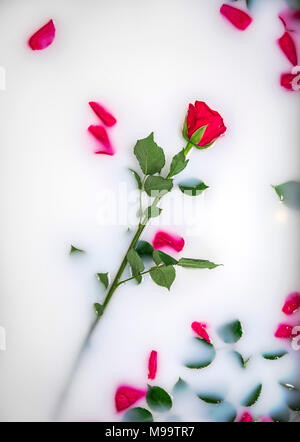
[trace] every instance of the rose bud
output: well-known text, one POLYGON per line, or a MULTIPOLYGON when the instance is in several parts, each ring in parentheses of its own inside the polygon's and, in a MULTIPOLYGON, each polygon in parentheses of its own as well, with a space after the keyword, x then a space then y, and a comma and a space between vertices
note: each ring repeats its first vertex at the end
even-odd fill
POLYGON ((189 104, 189 107, 183 131, 184 138, 192 145, 200 149, 205 149, 211 145, 226 131, 226 127, 221 116, 218 112, 213 110, 203 101, 196 101, 195 104, 189 104))

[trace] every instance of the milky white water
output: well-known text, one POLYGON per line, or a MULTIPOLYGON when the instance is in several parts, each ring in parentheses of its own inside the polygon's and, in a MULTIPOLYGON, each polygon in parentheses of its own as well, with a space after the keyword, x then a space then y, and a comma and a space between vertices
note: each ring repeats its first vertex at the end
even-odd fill
MULTIPOLYGON (((107 225, 102 209, 103 191, 117 191, 122 184, 130 193, 135 185, 126 167, 138 168, 133 153, 134 142, 154 131, 156 140, 165 150, 168 161, 184 145, 180 130, 188 103, 197 99, 205 101, 224 116, 228 131, 210 150, 193 152, 189 166, 180 177, 201 179, 210 186, 204 197, 197 197, 198 214, 192 225, 182 221, 176 226, 164 226, 167 230, 184 236, 187 245, 180 256, 205 258, 225 265, 212 271, 179 269, 171 292, 157 286, 146 276, 141 287, 130 281, 117 291, 96 332, 76 378, 61 417, 68 420, 120 420, 114 409, 113 397, 117 386, 124 383, 144 389, 147 379, 147 358, 153 348, 159 352, 159 368, 155 383, 170 391, 180 375, 197 392, 210 391, 223 394, 236 407, 254 385, 263 382, 263 393, 252 411, 258 416, 266 414, 283 400, 278 379, 299 380, 299 355, 296 351, 277 361, 264 361, 258 353, 283 347, 273 336, 277 324, 285 319, 280 311, 286 295, 300 288, 299 259, 299 212, 287 210, 279 201, 271 185, 299 178, 299 95, 280 89, 278 77, 290 68, 275 42, 282 33, 282 25, 276 16, 285 3, 273 0, 260 1, 256 8, 254 24, 244 33, 236 31, 218 12, 221 2, 216 0, 137 0, 33 1, 2 0, 0 6, 0 64, 6 70, 6 89, 0 91, 0 129, 1 272, 0 325, 6 330, 6 351, 0 351, 0 420, 49 420, 80 344, 93 317, 92 304, 103 299, 104 292, 94 276, 98 272, 115 272, 132 236, 125 225, 107 225), (203 370, 191 371, 183 367, 186 352, 191 351, 191 321, 205 321, 218 351, 214 364, 203 370), (88 100, 100 101, 116 114, 119 123, 109 131, 118 155, 111 157, 92 154, 97 144, 85 130, 99 121, 88 106, 88 100), (246 370, 242 370, 229 354, 216 332, 219 325, 238 317, 243 322, 244 336, 235 348, 246 356, 255 355, 246 370), (54 18, 57 31, 55 42, 46 51, 32 52, 26 45, 27 38, 50 18, 54 18), (87 251, 84 255, 68 256, 70 243, 87 251)), ((204 421, 210 419, 207 407, 191 394, 177 401, 168 419, 204 421)), ((144 239, 151 240, 158 227, 152 226, 145 231, 144 239)), ((176 190, 175 211, 181 211, 181 197, 176 190)))

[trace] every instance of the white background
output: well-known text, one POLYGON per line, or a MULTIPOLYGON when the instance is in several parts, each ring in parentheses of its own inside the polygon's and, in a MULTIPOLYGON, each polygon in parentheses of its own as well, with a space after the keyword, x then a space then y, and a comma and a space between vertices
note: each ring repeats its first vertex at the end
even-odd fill
MULTIPOLYGON (((116 387, 122 383, 145 388, 147 357, 153 348, 159 352, 158 384, 170 390, 180 375, 194 385, 196 391, 206 387, 226 394, 236 404, 256 382, 264 382, 264 395, 255 408, 258 415, 265 413, 281 399, 277 379, 296 369, 291 357, 269 365, 255 357, 247 372, 243 372, 220 351, 214 366, 200 373, 189 374, 182 366, 184 350, 192 335, 189 324, 194 320, 209 322, 210 332, 218 344, 215 329, 225 321, 239 316, 246 332, 238 348, 247 355, 280 347, 273 337, 275 326, 281 320, 280 309, 286 294, 299 288, 299 215, 283 208, 270 185, 299 178, 299 95, 284 91, 279 85, 279 74, 291 68, 275 43, 284 30, 277 16, 284 3, 274 0, 259 2, 253 13, 256 22, 245 32, 236 31, 219 13, 220 2, 216 0, 96 0, 34 1, 0 0, 0 64, 6 69, 6 90, 0 92, 0 129, 1 273, 0 325, 7 331, 7 352, 0 352, 0 420, 49 420, 62 385, 65 381, 79 345, 93 317, 92 304, 104 296, 94 276, 96 272, 115 271, 130 239, 125 226, 103 227, 99 221, 102 189, 116 189, 124 180, 132 190, 135 184, 125 168, 137 166, 132 152, 135 141, 154 131, 156 142, 165 149, 168 161, 183 145, 181 128, 189 101, 204 100, 224 117, 228 132, 210 150, 193 152, 189 166, 183 175, 200 178, 210 185, 204 199, 198 198, 201 211, 197 231, 191 232, 183 225, 167 229, 186 238, 185 256, 210 259, 225 265, 213 271, 179 270, 170 294, 147 279, 140 287, 131 282, 117 292, 96 333, 61 418, 72 420, 120 420, 114 410, 113 398, 116 387), (99 121, 87 104, 91 100, 100 101, 116 115, 119 123, 109 132, 117 153, 114 157, 94 156, 96 143, 87 132, 87 127, 99 121), (57 32, 54 43, 44 51, 32 52, 26 43, 30 35, 50 18, 54 19, 57 32), (85 255, 69 257, 68 252, 71 243, 87 251, 85 255)), ((197 404, 181 414, 182 419, 206 420, 203 410, 197 404)), ((156 229, 152 226, 144 235, 150 241, 156 229)))

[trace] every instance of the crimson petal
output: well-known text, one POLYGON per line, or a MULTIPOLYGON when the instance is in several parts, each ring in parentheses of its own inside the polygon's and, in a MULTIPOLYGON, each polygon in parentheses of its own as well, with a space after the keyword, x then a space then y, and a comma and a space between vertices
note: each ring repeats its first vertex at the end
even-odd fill
POLYGON ((284 305, 282 309, 282 310, 286 315, 290 315, 294 313, 299 309, 300 305, 300 293, 298 292, 293 292, 287 297, 284 305))
POLYGON ((206 330, 207 326, 207 324, 194 321, 191 325, 191 327, 196 334, 203 339, 210 343, 211 341, 209 336, 206 330))
POLYGON ((169 233, 162 231, 158 231, 155 235, 154 239, 153 240, 153 245, 154 249, 160 249, 164 247, 170 247, 176 251, 179 252, 184 248, 185 242, 183 238, 181 237, 170 235, 169 233))
POLYGON ((103 146, 103 148, 95 152, 95 154, 104 154, 112 156, 115 153, 111 145, 106 129, 102 126, 98 125, 93 125, 89 126, 88 130, 103 146))
POLYGON ((291 36, 289 32, 285 32, 282 36, 278 41, 279 46, 288 59, 292 64, 295 67, 298 63, 298 59, 296 47, 294 41, 291 36))
POLYGON ((31 36, 28 42, 29 45, 32 50, 41 50, 47 48, 53 41, 55 37, 55 27, 52 19, 48 22, 36 32, 31 36))
POLYGON ((152 350, 150 355, 148 363, 148 379, 153 380, 155 379, 157 371, 157 351, 152 350))
POLYGON ((140 399, 146 395, 146 391, 127 386, 123 385, 125 386, 120 386, 117 390, 115 394, 115 404, 117 412, 120 412, 128 408, 140 399))
POLYGON ((244 30, 248 28, 248 27, 252 22, 253 21, 251 17, 245 12, 235 7, 225 4, 223 4, 220 9, 220 13, 228 20, 238 29, 240 30, 244 30))
POLYGON ((116 124, 117 121, 113 115, 108 112, 105 108, 98 103, 96 102, 90 101, 89 104, 90 106, 96 114, 102 121, 106 126, 110 127, 116 124))

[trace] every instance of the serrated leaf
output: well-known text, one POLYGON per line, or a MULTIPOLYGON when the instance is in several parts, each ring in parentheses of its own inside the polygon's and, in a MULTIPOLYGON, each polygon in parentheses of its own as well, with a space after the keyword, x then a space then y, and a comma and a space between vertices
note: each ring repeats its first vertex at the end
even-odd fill
POLYGON ((76 247, 72 245, 71 245, 69 254, 72 255, 70 254, 81 253, 85 253, 85 251, 76 247))
POLYGON ((159 267, 153 267, 150 272, 150 275, 153 281, 158 285, 166 288, 169 290, 175 279, 176 275, 175 268, 171 265, 165 266, 166 265, 159 267))
POLYGON ((202 138, 207 127, 207 125, 206 125, 199 128, 194 132, 190 138, 190 142, 196 147, 200 149, 202 149, 206 147, 204 146, 199 146, 199 144, 202 138))
POLYGON ((187 160, 184 153, 184 149, 181 151, 173 157, 170 167, 170 170, 169 177, 172 177, 178 174, 183 170, 185 169, 189 161, 190 160, 187 160))
POLYGON ((181 192, 188 196, 197 196, 201 194, 205 190, 210 187, 203 182, 199 180, 190 181, 189 179, 189 181, 180 183, 179 186, 179 190, 180 188, 181 192))
POLYGON ((127 254, 127 260, 131 268, 132 276, 136 276, 136 280, 138 284, 140 284, 142 280, 142 276, 138 274, 140 274, 144 269, 144 265, 142 260, 137 252, 133 249, 131 249, 127 254))
POLYGON ((262 356, 264 359, 271 360, 276 360, 281 358, 287 354, 288 352, 284 350, 277 350, 279 351, 270 352, 266 352, 262 354, 262 356))
POLYGON ((249 407, 255 404, 258 400, 261 394, 262 388, 262 384, 258 384, 254 389, 253 388, 242 401, 241 404, 242 405, 246 407, 249 407))
POLYGON ((274 186, 273 187, 279 197, 280 201, 281 201, 288 207, 292 209, 300 209, 300 182, 294 181, 290 181, 284 183, 280 185, 274 186))
POLYGON ((186 258, 180 258, 179 262, 178 260, 178 265, 182 267, 190 268, 207 269, 213 269, 221 265, 222 264, 216 264, 207 260, 198 259, 186 258))
POLYGON ((220 404, 224 401, 224 397, 220 395, 216 394, 211 394, 201 393, 197 395, 199 399, 209 404, 220 404))
POLYGON ((145 175, 152 175, 160 172, 165 164, 165 156, 162 148, 158 146, 155 142, 153 136, 153 132, 149 136, 144 139, 138 140, 134 148, 134 153, 138 161, 141 168, 145 175))
POLYGON ((129 169, 129 170, 133 175, 136 181, 138 189, 142 190, 142 181, 138 173, 134 170, 130 168, 129 169))
POLYGON ((161 214, 162 210, 163 209, 151 205, 146 209, 144 213, 147 218, 148 219, 157 217, 161 214))
POLYGON ((99 282, 100 282, 105 286, 103 287, 107 288, 109 284, 109 281, 108 272, 106 273, 97 273, 96 276, 99 282))
POLYGON ((160 387, 154 386, 155 387, 149 386, 148 385, 148 390, 146 396, 146 400, 148 405, 153 411, 160 412, 164 412, 169 411, 172 407, 172 400, 170 396, 165 390, 160 387))
POLYGON ((210 343, 203 339, 196 337, 198 338, 194 338, 194 342, 195 341, 199 344, 200 348, 201 357, 196 357, 190 362, 185 363, 185 367, 192 369, 202 369, 208 367, 213 361, 215 359, 216 353, 214 346, 210 343))
POLYGON ((220 327, 218 331, 219 336, 220 336, 225 343, 230 343, 228 344, 236 343, 242 336, 243 332, 241 323, 239 320, 235 320, 220 327))
POLYGON ((139 240, 135 248, 136 252, 141 256, 152 256, 153 250, 154 250, 152 246, 149 242, 143 240, 139 240))
POLYGON ((97 315, 99 317, 103 315, 104 309, 102 305, 98 303, 94 303, 94 308, 97 315))
POLYGON ((144 184, 144 189, 149 196, 154 196, 155 198, 158 194, 162 195, 168 192, 172 189, 173 185, 173 183, 171 179, 166 179, 162 177, 158 176, 148 176, 144 184))
POLYGON ((251 358, 249 356, 249 358, 245 360, 242 355, 238 352, 237 351, 233 351, 232 354, 234 355, 241 367, 245 369, 247 366, 251 358))
POLYGON ((125 422, 153 422, 153 417, 151 413, 151 412, 144 408, 138 407, 130 409, 126 412, 123 418, 124 423, 125 422))
POLYGON ((169 255, 159 250, 154 250, 152 255, 153 257, 153 259, 156 265, 164 264, 168 266, 169 265, 175 265, 179 262, 178 261, 169 255))

